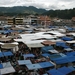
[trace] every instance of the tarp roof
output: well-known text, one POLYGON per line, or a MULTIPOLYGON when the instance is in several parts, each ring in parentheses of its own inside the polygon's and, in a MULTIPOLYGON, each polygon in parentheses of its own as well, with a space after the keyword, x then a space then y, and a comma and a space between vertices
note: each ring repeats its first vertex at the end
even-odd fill
POLYGON ((4 38, 0 38, 0 41, 3 41, 1 42, 6 41, 10 41, 12 39, 4 38))
POLYGON ((0 69, 4 68, 3 67, 2 63, 1 65, 0 63, 0 69))
POLYGON ((75 43, 75 40, 70 40, 72 41, 65 41, 68 43, 75 43))
POLYGON ((60 38, 65 41, 70 41, 74 38, 68 37, 65 36, 65 37, 60 38))
POLYGON ((48 50, 49 52, 54 53, 60 53, 56 50, 48 50))
POLYGON ((69 48, 64 48, 65 51, 73 51, 73 49, 69 48))
POLYGON ((53 67, 54 65, 50 62, 40 62, 39 64, 42 68, 53 67))
POLYGON ((63 57, 54 59, 51 59, 57 64, 63 64, 73 62, 75 61, 75 56, 67 56, 63 57))
POLYGON ((31 54, 23 54, 23 55, 25 58, 30 57, 35 57, 35 55, 31 54))
POLYGON ((67 74, 72 72, 73 71, 69 68, 64 66, 65 67, 58 68, 58 72, 59 71, 64 74, 66 75, 67 74))
POLYGON ((42 46, 45 46, 40 43, 35 43, 31 44, 26 44, 28 47, 33 48, 44 47, 42 46))
POLYGON ((65 42, 56 42, 56 46, 60 46, 64 48, 69 48, 71 47, 67 46, 65 42))
POLYGON ((44 45, 53 45, 57 43, 50 41, 42 41, 44 42, 40 42, 44 45))
POLYGON ((32 64, 30 60, 18 60, 18 64, 21 65, 32 64))
POLYGON ((4 57, 4 56, 2 52, 0 52, 0 57, 4 57))
POLYGON ((14 54, 10 51, 6 52, 3 52, 3 55, 6 56, 12 56, 14 54))
POLYGON ((16 47, 16 44, 6 43, 3 45, 1 45, 1 48, 10 49, 16 47))
POLYGON ((50 69, 52 70, 46 71, 51 75, 66 75, 64 74, 59 71, 55 69, 50 69))
POLYGON ((66 52, 66 55, 69 56, 75 56, 75 51, 71 52, 66 52))
POLYGON ((12 67, 11 63, 9 62, 4 62, 6 63, 2 63, 3 67, 3 68, 12 67))
POLYGON ((29 70, 33 70, 43 68, 38 64, 28 64, 26 65, 29 70))
POLYGON ((47 53, 43 53, 42 56, 47 57, 48 56, 49 57, 51 55, 47 53))
POLYGON ((47 50, 54 50, 53 46, 44 46, 46 47, 42 47, 41 50, 47 52, 49 51, 47 50))
POLYGON ((1 70, 1 74, 3 75, 4 74, 14 73, 15 71, 16 70, 12 67, 8 67, 6 68, 0 69, 1 70))
POLYGON ((69 68, 73 71, 75 71, 75 68, 72 66, 68 66, 68 68, 69 68))

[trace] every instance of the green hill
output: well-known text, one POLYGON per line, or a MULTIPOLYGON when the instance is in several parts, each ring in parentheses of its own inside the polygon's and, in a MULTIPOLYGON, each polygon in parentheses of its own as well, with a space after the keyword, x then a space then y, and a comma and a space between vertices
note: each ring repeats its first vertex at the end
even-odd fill
POLYGON ((16 14, 14 13, 19 14, 41 14, 47 11, 44 9, 39 9, 35 7, 31 6, 28 7, 24 6, 17 6, 15 7, 0 7, 0 14, 5 14, 3 15, 8 14, 16 14))

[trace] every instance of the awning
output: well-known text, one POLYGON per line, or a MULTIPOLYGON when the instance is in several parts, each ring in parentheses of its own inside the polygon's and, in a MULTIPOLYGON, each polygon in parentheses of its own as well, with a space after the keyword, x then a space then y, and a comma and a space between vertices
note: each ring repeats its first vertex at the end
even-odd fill
POLYGON ((59 71, 55 69, 50 69, 52 70, 46 71, 51 75, 65 75, 59 71))
POLYGON ((29 65, 25 65, 27 66, 28 70, 33 70, 43 68, 38 64, 27 64, 29 65))
POLYGON ((25 58, 30 57, 35 57, 35 55, 31 54, 23 54, 23 55, 25 58))
POLYGON ((11 49, 17 46, 15 45, 17 44, 13 44, 9 43, 11 44, 6 43, 3 45, 1 45, 1 48, 7 49, 11 49))
POLYGON ((75 51, 71 52, 66 52, 66 55, 69 56, 75 56, 75 51))
POLYGON ((42 53, 44 54, 40 54, 45 57, 49 57, 51 55, 47 53, 42 53))
POLYGON ((4 75, 5 74, 14 73, 15 71, 16 70, 12 67, 8 67, 6 68, 0 69, 1 70, 1 74, 4 75))
POLYGON ((3 67, 2 63, 1 65, 0 63, 0 69, 4 68, 3 67))
POLYGON ((4 38, 0 38, 0 41, 5 42, 6 41, 10 41, 12 39, 4 38))
POLYGON ((54 65, 50 62, 40 62, 39 64, 42 68, 53 67, 54 65))
POLYGON ((6 52, 3 52, 3 55, 6 56, 12 56, 14 54, 10 51, 6 52))
POLYGON ((48 52, 48 50, 54 50, 53 46, 44 46, 46 47, 42 47, 41 50, 44 52, 48 52))
POLYGON ((72 41, 65 41, 68 43, 75 43, 75 40, 70 40, 72 41))
POLYGON ((2 52, 0 52, 0 57, 4 57, 4 56, 2 52))
POLYGON ((69 48, 64 48, 65 51, 73 51, 73 49, 69 48))
POLYGON ((70 68, 63 66, 65 67, 58 68, 58 71, 66 75, 69 73, 73 72, 72 71, 70 68))
POLYGON ((43 41, 42 44, 45 45, 53 45, 57 43, 50 41, 49 41, 43 41))
POLYGON ((54 53, 60 53, 56 50, 48 50, 49 52, 54 53))
POLYGON ((32 64, 30 60, 18 60, 18 64, 21 65, 23 65, 32 64))
POLYGON ((6 63, 2 63, 4 69, 5 68, 12 67, 11 63, 9 62, 4 62, 6 63))
POLYGON ((62 37, 61 39, 65 41, 70 41, 74 38, 68 37, 62 37))

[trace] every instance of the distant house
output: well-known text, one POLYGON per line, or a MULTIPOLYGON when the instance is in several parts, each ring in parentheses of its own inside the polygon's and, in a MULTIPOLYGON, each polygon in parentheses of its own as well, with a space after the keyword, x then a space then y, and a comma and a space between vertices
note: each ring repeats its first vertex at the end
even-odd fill
POLYGON ((39 16, 38 19, 39 24, 46 25, 47 26, 51 24, 51 19, 47 16, 39 16))
POLYGON ((7 24, 7 20, 5 16, 0 16, 0 25, 2 25, 7 24))
POLYGON ((75 21, 75 17, 72 17, 71 21, 72 20, 74 23, 75 21))
POLYGON ((30 15, 26 17, 23 19, 24 24, 25 24, 28 25, 26 24, 36 25, 38 21, 38 18, 37 17, 33 15, 30 15))
POLYGON ((12 17, 7 17, 7 24, 9 25, 13 25, 14 23, 14 18, 12 17))
POLYGON ((18 17, 16 18, 15 19, 15 24, 18 25, 23 25, 23 18, 21 17, 22 18, 18 17))

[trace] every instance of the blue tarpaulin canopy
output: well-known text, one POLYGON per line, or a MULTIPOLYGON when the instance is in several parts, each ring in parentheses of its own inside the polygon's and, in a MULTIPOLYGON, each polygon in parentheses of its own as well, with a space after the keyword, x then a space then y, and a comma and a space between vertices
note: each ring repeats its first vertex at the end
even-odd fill
POLYGON ((14 54, 10 51, 6 51, 8 52, 3 52, 3 55, 6 56, 12 56, 14 54))
POLYGON ((64 66, 65 67, 58 68, 58 71, 66 75, 67 74, 71 73, 73 71, 69 68, 64 66))
POLYGON ((30 57, 35 57, 35 55, 31 54, 23 54, 23 55, 25 58, 30 57))
POLYGON ((21 65, 32 64, 30 60, 18 60, 18 64, 21 65))
POLYGON ((57 64, 63 64, 73 62, 75 61, 75 56, 67 56, 63 57, 54 59, 51 59, 57 64))
POLYGON ((55 69, 50 69, 52 70, 46 71, 51 75, 66 75, 62 73, 55 69))
POLYGON ((75 56, 68 56, 68 60, 71 62, 75 62, 75 56))
POLYGON ((26 65, 29 70, 33 70, 43 68, 38 64, 28 64, 26 65))
POLYGON ((53 46, 44 46, 46 47, 42 47, 41 50, 44 52, 50 52, 47 50, 54 50, 53 46))
POLYGON ((75 68, 71 66, 68 66, 68 68, 69 68, 73 71, 75 71, 75 68))
POLYGON ((58 58, 65 57, 66 55, 62 53, 57 53, 59 54, 54 54, 49 56, 51 60, 57 59, 58 58))
POLYGON ((47 57, 49 57, 51 55, 47 53, 43 53, 42 56, 47 57))
POLYGON ((69 48, 71 47, 67 46, 65 42, 56 42, 56 46, 60 46, 64 48, 69 48))
POLYGON ((3 67, 2 63, 1 65, 0 63, 0 69, 4 68, 3 67))
POLYGON ((60 38, 65 41, 70 41, 74 38, 68 37, 65 36, 65 37, 60 38))
POLYGON ((67 52, 66 55, 69 56, 75 56, 75 51, 71 52, 67 52))
POLYGON ((4 57, 2 52, 0 52, 0 57, 4 57))
POLYGON ((52 63, 48 62, 42 62, 38 64, 43 68, 45 68, 54 66, 52 63))

